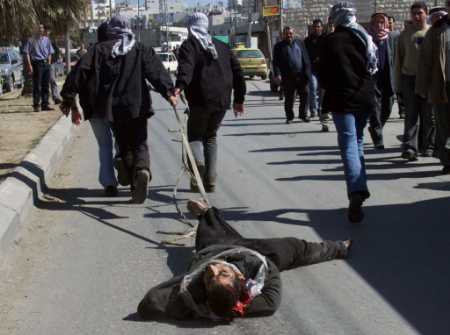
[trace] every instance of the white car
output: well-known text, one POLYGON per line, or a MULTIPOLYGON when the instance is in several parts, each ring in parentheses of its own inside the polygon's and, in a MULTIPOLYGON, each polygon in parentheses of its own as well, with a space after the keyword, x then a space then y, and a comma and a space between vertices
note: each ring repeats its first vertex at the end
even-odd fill
POLYGON ((164 67, 166 68, 168 72, 173 73, 175 73, 177 71, 178 63, 176 58, 173 52, 157 52, 157 54, 162 62, 164 67))

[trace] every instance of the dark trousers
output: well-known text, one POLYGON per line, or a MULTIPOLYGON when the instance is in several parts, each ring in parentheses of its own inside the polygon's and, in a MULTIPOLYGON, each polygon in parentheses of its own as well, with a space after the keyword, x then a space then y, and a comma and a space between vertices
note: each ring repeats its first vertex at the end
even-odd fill
POLYGON ((383 128, 385 124, 389 118, 392 110, 393 100, 393 96, 389 94, 382 90, 376 89, 375 92, 375 99, 376 103, 375 108, 375 113, 372 114, 369 120, 370 123, 369 130, 370 135, 375 146, 380 145, 384 145, 383 138, 383 128))
POLYGON ((285 102, 284 106, 287 120, 292 120, 294 117, 294 113, 293 109, 296 95, 296 92, 299 96, 299 117, 302 118, 307 116, 306 112, 308 108, 309 103, 309 99, 308 84, 307 80, 304 76, 300 75, 293 77, 283 77, 281 83, 283 90, 285 98, 285 102))
POLYGON ((187 126, 188 137, 194 157, 201 173, 205 180, 206 184, 214 185, 216 181, 217 171, 217 132, 224 117, 226 111, 221 109, 217 109, 195 106, 189 107, 189 116, 187 126))
POLYGON ((33 107, 39 107, 39 105, 46 108, 49 104, 49 95, 50 73, 50 65, 45 61, 32 61, 33 75, 32 74, 33 86, 33 107))
POLYGON ((133 181, 136 171, 143 169, 150 171, 150 159, 147 141, 147 117, 141 117, 133 119, 131 118, 125 118, 115 117, 113 125, 114 135, 119 148, 120 154, 131 180, 131 185, 133 185, 133 181))
POLYGON ((309 242, 295 238, 289 237, 285 238, 251 239, 244 238, 223 219, 219 210, 215 208, 211 208, 204 215, 199 218, 199 223, 196 236, 195 247, 197 251, 201 250, 211 245, 218 244, 228 244, 242 246, 256 251, 267 257, 277 266, 280 271, 286 270, 301 266, 327 261, 336 258, 340 251, 344 250, 343 242, 327 241, 319 243, 309 242))
POLYGON ((434 116, 430 105, 421 97, 415 94, 415 76, 402 75, 402 94, 405 102, 406 112, 403 142, 403 150, 411 149, 415 152, 424 151, 430 149, 434 149, 435 145, 435 138, 436 130, 434 116))

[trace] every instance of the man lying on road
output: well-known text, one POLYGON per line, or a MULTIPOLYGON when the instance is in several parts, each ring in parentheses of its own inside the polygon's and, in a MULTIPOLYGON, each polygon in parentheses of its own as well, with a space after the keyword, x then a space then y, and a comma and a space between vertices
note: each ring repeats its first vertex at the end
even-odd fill
POLYGON ((177 319, 187 319, 204 318, 212 320, 230 320, 237 317, 272 315, 279 307, 281 299, 281 283, 280 272, 302 266, 340 258, 347 258, 352 240, 338 241, 325 241, 321 243, 315 243, 293 238, 248 239, 243 237, 228 224, 222 217, 219 210, 213 207, 209 209, 204 202, 189 200, 188 209, 199 218, 195 246, 196 252, 190 265, 185 273, 160 284, 149 291, 138 306, 138 314, 146 320, 167 317, 177 319))

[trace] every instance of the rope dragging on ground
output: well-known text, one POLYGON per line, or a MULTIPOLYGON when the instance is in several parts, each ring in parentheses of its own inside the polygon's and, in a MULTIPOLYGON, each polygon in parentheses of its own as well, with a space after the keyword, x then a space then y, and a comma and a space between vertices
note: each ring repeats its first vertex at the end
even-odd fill
POLYGON ((201 177, 188 140, 186 135, 184 123, 176 107, 174 105, 173 109, 179 126, 179 130, 168 130, 172 132, 178 131, 181 135, 182 141, 182 167, 180 172, 177 177, 173 192, 173 198, 175 206, 180 217, 180 221, 189 226, 187 230, 183 232, 174 232, 158 231, 159 234, 172 235, 179 235, 173 239, 160 241, 164 244, 183 245, 177 241, 190 238, 195 236, 196 226, 189 222, 179 205, 177 199, 177 191, 182 178, 185 173, 196 180, 197 185, 202 198, 209 207, 209 203, 203 183, 202 177, 201 177), (191 168, 188 168, 190 164, 191 168))

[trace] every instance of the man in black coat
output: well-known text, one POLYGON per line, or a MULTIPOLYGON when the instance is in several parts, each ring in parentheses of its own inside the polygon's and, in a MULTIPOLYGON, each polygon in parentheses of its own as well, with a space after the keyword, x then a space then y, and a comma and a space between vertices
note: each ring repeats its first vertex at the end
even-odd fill
MULTIPOLYGON (((78 93, 85 120, 95 120, 99 123, 108 124, 102 128, 112 127, 126 170, 126 174, 130 177, 133 202, 143 203, 147 196, 149 182, 151 178, 150 167, 150 161, 147 142, 147 120, 153 113, 151 106, 151 97, 146 83, 147 79, 157 92, 167 99, 172 105, 176 105, 176 97, 173 92, 173 85, 172 80, 153 50, 135 41, 133 32, 129 29, 129 22, 121 16, 115 16, 109 21, 101 35, 104 40, 88 50, 68 76, 61 92, 63 98, 62 111, 67 115, 72 109, 72 120, 78 124, 81 117, 75 102, 75 98, 78 93)), ((106 138, 106 133, 95 135, 101 147, 106 138)))
MULTIPOLYGON (((184 90, 189 106, 189 115, 187 128, 189 141, 199 170, 204 180, 206 192, 214 192, 216 183, 217 145, 217 131, 226 112, 230 107, 232 90, 234 90, 234 115, 243 114, 243 105, 246 89, 245 82, 239 62, 227 45, 219 41, 212 39, 208 32, 208 17, 202 13, 194 13, 188 23, 189 37, 181 46, 178 52, 178 65, 176 85, 177 94, 184 90)), ((197 187, 195 180, 191 180, 191 189, 195 191, 197 187)))
POLYGON ((280 272, 302 266, 340 258, 347 258, 352 241, 325 241, 321 243, 315 243, 293 238, 249 239, 243 237, 228 224, 222 217, 219 210, 213 207, 209 209, 203 202, 190 200, 187 205, 191 212, 199 217, 199 222, 195 244, 196 253, 186 272, 150 289, 138 306, 138 313, 143 319, 152 320, 167 317, 177 319, 188 319, 203 318, 213 320, 230 320, 235 317, 260 316, 273 315, 280 305, 282 289, 280 272))
POLYGON ((299 113, 299 118, 305 122, 310 121, 307 115, 308 100, 309 96, 308 91, 308 84, 311 79, 311 65, 308 53, 302 41, 294 39, 294 29, 290 27, 285 27, 283 31, 283 40, 279 42, 274 46, 273 59, 273 67, 275 76, 282 86, 285 97, 285 103, 286 123, 291 123, 294 118, 294 114, 293 110, 296 93, 297 92, 300 98, 299 113))

